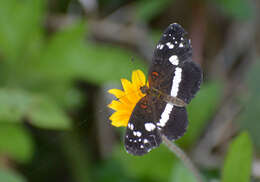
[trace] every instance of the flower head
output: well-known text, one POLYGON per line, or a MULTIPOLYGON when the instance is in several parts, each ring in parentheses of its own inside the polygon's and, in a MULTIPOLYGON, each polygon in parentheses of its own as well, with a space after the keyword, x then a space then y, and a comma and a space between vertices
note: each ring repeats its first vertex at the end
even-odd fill
POLYGON ((109 118, 112 122, 111 124, 114 126, 119 127, 121 126, 126 127, 127 125, 133 110, 135 106, 140 99, 145 96, 145 94, 141 92, 140 88, 144 86, 148 86, 148 83, 146 83, 146 79, 144 73, 140 70, 134 70, 132 73, 132 82, 126 79, 121 79, 122 86, 124 90, 116 89, 111 89, 107 92, 114 95, 117 99, 118 100, 114 100, 107 106, 110 108, 116 111, 109 118))

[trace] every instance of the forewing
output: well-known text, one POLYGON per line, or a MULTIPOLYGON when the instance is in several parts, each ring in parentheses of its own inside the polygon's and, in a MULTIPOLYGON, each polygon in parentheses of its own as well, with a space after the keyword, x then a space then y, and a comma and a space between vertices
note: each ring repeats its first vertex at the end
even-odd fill
POLYGON ((179 69, 181 70, 180 76, 180 80, 181 80, 178 85, 173 87, 175 90, 178 87, 177 97, 181 99, 186 103, 188 104, 195 95, 200 88, 203 76, 202 75, 202 71, 199 65, 192 61, 186 61, 179 65, 179 69))
POLYGON ((187 33, 180 25, 176 24, 171 24, 164 32, 155 50, 152 64, 149 70, 149 74, 148 78, 150 87, 155 88, 161 91, 166 94, 182 99, 184 102, 189 103, 191 99, 195 96, 195 93, 199 90, 202 78, 202 73, 201 68, 197 64, 193 62, 191 58, 192 54, 192 50, 190 41, 187 37, 187 33))
POLYGON ((157 113, 161 113, 163 109, 166 104, 160 103, 159 102, 161 101, 157 100, 157 101, 149 95, 148 95, 144 97, 137 103, 131 116, 126 130, 125 139, 125 147, 127 152, 134 155, 141 155, 145 154, 151 150, 152 149, 159 146, 162 141, 161 138, 160 132, 157 127, 156 125, 156 121, 158 121, 159 115, 156 115, 156 112, 154 112, 154 106, 158 107, 157 113))
POLYGON ((175 23, 173 23, 168 26, 165 30, 155 49, 154 54, 153 61, 157 62, 158 63, 162 63, 168 60, 173 55, 177 55, 179 59, 180 62, 184 61, 188 58, 192 56, 192 49, 190 41, 187 33, 179 24, 175 23))

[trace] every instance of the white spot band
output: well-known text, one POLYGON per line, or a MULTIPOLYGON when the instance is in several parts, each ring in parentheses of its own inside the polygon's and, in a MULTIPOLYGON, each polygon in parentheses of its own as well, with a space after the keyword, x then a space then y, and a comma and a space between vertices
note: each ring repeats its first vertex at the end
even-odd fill
POLYGON ((145 123, 145 129, 150 132, 151 131, 152 131, 157 127, 152 123, 145 123))
POLYGON ((170 62, 174 65, 178 65, 179 64, 179 60, 177 56, 176 55, 172 55, 169 59, 170 62))
POLYGON ((157 126, 164 127, 169 119, 169 116, 172 110, 173 106, 173 104, 169 103, 168 102, 161 116, 161 120, 160 118, 159 123, 157 123, 157 126))
MULTIPOLYGON (((179 85, 181 81, 182 71, 183 70, 179 67, 176 67, 175 72, 175 76, 174 74, 172 85, 171 92, 171 96, 176 97, 177 97, 177 96, 179 89, 179 85)), ((164 127, 168 121, 170 116, 170 112, 171 113, 174 106, 172 103, 167 103, 167 104, 162 114, 161 113, 161 117, 160 119, 158 124, 157 122, 157 126, 162 127, 164 127)))
POLYGON ((169 49, 173 49, 174 47, 174 46, 171 42, 167 42, 166 45, 167 45, 169 49))
POLYGON ((171 92, 171 96, 176 97, 177 97, 177 96, 179 89, 179 85, 181 81, 182 71, 183 70, 179 67, 176 67, 175 72, 175 73, 172 84, 171 92))

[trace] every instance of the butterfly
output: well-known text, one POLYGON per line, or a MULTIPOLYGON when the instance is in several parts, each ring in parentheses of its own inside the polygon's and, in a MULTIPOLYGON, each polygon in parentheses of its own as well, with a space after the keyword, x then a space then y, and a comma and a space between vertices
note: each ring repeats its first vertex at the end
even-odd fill
POLYGON ((190 103, 191 100, 199 89, 202 81, 202 71, 199 65, 192 61, 192 48, 190 39, 188 39, 186 31, 177 23, 174 23, 169 25, 163 33, 161 38, 155 48, 152 60, 152 63, 149 69, 148 78, 149 87, 145 86, 140 88, 143 93, 146 95, 138 101, 130 117, 125 134, 124 144, 127 152, 134 155, 143 155, 147 153, 152 149, 159 146, 162 142, 162 135, 166 136, 169 140, 176 140, 185 134, 188 124, 188 120, 186 108, 185 106, 190 103))

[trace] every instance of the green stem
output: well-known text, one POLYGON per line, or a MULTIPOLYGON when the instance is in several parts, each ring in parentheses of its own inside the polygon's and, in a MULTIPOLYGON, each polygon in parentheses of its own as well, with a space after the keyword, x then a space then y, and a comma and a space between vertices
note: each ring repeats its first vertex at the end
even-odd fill
POLYGON ((175 144, 168 139, 167 138, 166 136, 162 135, 162 138, 165 144, 177 157, 181 159, 185 166, 193 173, 196 178, 198 182, 203 182, 202 177, 200 174, 199 170, 197 169, 191 160, 185 153, 184 151, 175 144))

